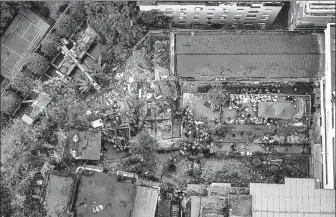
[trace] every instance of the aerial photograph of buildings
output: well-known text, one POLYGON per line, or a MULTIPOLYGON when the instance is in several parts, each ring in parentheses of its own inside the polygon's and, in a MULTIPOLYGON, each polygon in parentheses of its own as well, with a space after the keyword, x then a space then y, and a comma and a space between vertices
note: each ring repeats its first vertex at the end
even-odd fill
POLYGON ((116 1, 0 1, 1 67, 1 130, 0 217, 336 217, 336 154, 335 130, 336 115, 335 66, 336 38, 336 1, 234 1, 170 0, 116 1))

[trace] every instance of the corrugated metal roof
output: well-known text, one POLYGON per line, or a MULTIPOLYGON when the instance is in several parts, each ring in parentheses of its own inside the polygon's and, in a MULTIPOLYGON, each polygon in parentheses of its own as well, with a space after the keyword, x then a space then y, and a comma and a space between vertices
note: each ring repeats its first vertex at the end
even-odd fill
POLYGON ((250 183, 250 193, 252 196, 252 207, 253 217, 306 217, 310 216, 315 217, 324 217, 335 216, 335 190, 315 189, 314 179, 289 178, 285 178, 285 184, 277 184, 255 183, 250 183))
POLYGON ((134 203, 134 205, 132 217, 154 217, 156 208, 159 190, 155 188, 144 187, 142 186, 137 186, 137 190, 136 197, 134 203))
POLYGON ((238 78, 246 77, 255 78, 275 78, 279 77, 284 78, 317 78, 324 71, 323 50, 323 43, 320 43, 324 36, 321 34, 309 34, 281 32, 254 31, 256 32, 224 32, 220 33, 216 32, 212 33, 205 32, 196 34, 192 36, 187 33, 176 33, 175 42, 176 67, 177 75, 181 77, 192 77, 203 80, 205 79, 212 80, 208 77, 219 76, 238 78))

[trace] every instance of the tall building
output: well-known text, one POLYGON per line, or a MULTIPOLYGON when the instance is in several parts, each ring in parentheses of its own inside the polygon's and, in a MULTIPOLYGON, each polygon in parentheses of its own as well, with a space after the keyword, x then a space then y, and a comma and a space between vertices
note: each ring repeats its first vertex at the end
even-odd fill
POLYGON ((294 30, 305 30, 309 31, 316 30, 324 30, 328 23, 335 22, 335 1, 292 1, 291 4, 289 14, 289 20, 288 29, 293 31, 294 30))
POLYGON ((325 31, 325 73, 324 77, 322 77, 320 85, 321 89, 321 115, 322 119, 321 128, 322 143, 323 173, 323 188, 328 189, 336 189, 336 159, 335 126, 336 119, 335 106, 335 100, 333 100, 335 97, 335 55, 335 30, 336 28, 335 23, 327 25, 327 29, 325 31))
POLYGON ((195 2, 167 2, 169 1, 144 2, 138 1, 138 5, 141 11, 159 10, 163 12, 168 16, 172 16, 174 25, 175 24, 239 24, 268 26, 272 24, 277 16, 283 5, 283 2, 210 2, 203 2, 199 1, 195 2))

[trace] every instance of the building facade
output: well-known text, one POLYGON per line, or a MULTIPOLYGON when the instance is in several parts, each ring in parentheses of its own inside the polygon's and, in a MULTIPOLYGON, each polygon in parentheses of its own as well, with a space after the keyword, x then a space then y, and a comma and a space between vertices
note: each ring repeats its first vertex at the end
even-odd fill
POLYGON ((212 3, 204 2, 165 2, 161 1, 151 2, 140 2, 139 0, 138 5, 141 11, 159 10, 163 12, 168 16, 172 16, 174 24, 190 25, 191 24, 236 24, 253 25, 268 26, 272 24, 277 16, 283 5, 283 2, 210 2, 212 3))
POLYGON ((292 1, 290 6, 289 17, 288 29, 292 31, 295 30, 304 30, 308 31, 319 30, 323 30, 326 28, 327 24, 335 21, 335 1, 292 1))
POLYGON ((325 33, 325 74, 322 78, 320 83, 321 93, 321 115, 322 119, 321 128, 322 143, 323 173, 323 188, 328 189, 336 189, 336 161, 335 124, 336 120, 335 105, 335 63, 335 23, 331 24, 328 24, 325 33))

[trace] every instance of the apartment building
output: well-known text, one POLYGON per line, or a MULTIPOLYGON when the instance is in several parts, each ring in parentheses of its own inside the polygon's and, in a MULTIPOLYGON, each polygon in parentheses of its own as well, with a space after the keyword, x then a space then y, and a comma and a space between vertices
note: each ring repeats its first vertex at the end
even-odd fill
POLYGON ((236 24, 253 25, 268 26, 272 24, 277 16, 283 5, 283 2, 203 2, 199 1, 195 2, 166 2, 162 1, 150 2, 144 2, 138 1, 138 5, 141 11, 159 10, 163 12, 168 16, 172 16, 174 24, 209 24, 207 25, 216 24, 236 24))
POLYGON ((336 161, 335 124, 336 120, 335 105, 335 100, 332 99, 335 97, 335 55, 335 31, 336 27, 334 22, 333 24, 328 24, 325 33, 325 74, 321 81, 320 85, 321 89, 321 115, 322 119, 321 128, 322 143, 323 173, 323 188, 328 189, 336 189, 336 161))
POLYGON ((308 31, 319 30, 324 30, 328 23, 335 22, 335 1, 292 1, 290 6, 289 17, 288 29, 292 31, 295 30, 300 30, 300 31, 304 30, 308 31))

